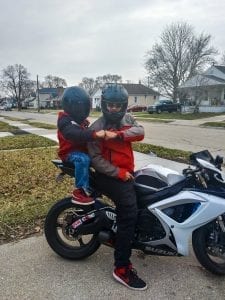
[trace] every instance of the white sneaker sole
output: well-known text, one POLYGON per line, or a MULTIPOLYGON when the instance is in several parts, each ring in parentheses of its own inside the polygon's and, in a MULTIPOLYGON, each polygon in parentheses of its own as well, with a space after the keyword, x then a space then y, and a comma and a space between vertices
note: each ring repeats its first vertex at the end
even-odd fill
POLYGON ((116 280, 125 286, 130 289, 139 291, 144 290, 148 289, 147 288, 147 284, 145 287, 141 288, 135 288, 130 286, 119 277, 114 273, 116 272, 113 272, 113 276, 115 280, 116 280))

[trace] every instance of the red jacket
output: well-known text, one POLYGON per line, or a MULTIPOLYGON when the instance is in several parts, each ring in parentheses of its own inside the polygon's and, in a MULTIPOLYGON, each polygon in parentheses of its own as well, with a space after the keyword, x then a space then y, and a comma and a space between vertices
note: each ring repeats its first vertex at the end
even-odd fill
POLYGON ((95 139, 95 131, 92 129, 88 128, 89 122, 90 121, 86 120, 81 124, 78 124, 73 120, 71 116, 64 112, 59 112, 58 117, 57 125, 58 129, 57 134, 59 142, 59 146, 58 153, 59 157, 63 160, 66 160, 69 153, 76 151, 85 152, 87 152, 87 142, 92 141, 95 139))
POLYGON ((118 138, 114 139, 104 140, 99 140, 88 144, 89 155, 90 155, 93 167, 98 171, 106 175, 118 178, 123 179, 127 171, 131 173, 134 171, 134 159, 132 147, 132 142, 142 140, 144 137, 144 130, 142 126, 138 124, 132 116, 127 113, 122 120, 120 124, 119 128, 107 127, 104 117, 99 118, 96 122, 93 123, 91 127, 97 131, 103 129, 111 130, 117 132, 118 138))

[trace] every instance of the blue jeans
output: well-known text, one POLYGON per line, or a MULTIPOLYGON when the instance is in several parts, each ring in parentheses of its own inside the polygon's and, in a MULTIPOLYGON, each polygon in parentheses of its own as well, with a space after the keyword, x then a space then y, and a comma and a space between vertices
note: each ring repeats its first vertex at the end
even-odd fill
POLYGON ((67 161, 74 164, 75 168, 75 184, 77 188, 81 188, 88 189, 89 187, 89 173, 90 159, 88 155, 82 152, 72 152, 68 155, 67 160, 67 161))

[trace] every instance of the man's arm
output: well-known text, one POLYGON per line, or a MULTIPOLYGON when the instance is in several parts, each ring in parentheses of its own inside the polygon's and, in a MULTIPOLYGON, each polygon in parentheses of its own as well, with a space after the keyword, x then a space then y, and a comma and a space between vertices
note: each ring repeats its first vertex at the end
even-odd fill
POLYGON ((100 141, 97 141, 93 142, 89 142, 88 145, 88 152, 91 159, 92 166, 93 166, 95 170, 108 176, 113 177, 118 177, 119 172, 119 168, 111 164, 108 160, 104 159, 102 155, 100 141))
POLYGON ((140 141, 144 139, 144 129, 134 118, 134 117, 129 114, 126 114, 123 120, 122 119, 121 129, 116 131, 112 131, 117 133, 117 137, 125 141, 131 142, 140 141))

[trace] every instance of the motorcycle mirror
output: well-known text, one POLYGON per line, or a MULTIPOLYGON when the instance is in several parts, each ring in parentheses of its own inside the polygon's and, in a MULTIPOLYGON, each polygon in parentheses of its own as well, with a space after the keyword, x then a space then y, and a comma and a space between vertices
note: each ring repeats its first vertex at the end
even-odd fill
POLYGON ((217 155, 215 159, 215 164, 217 168, 221 170, 221 166, 223 163, 223 157, 222 157, 218 155, 217 155))

